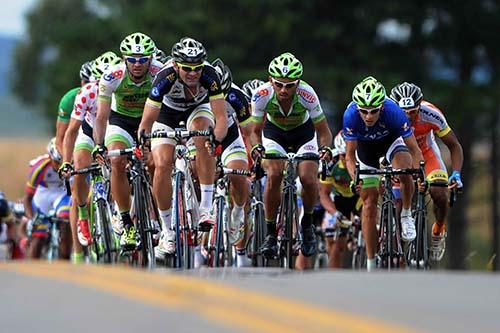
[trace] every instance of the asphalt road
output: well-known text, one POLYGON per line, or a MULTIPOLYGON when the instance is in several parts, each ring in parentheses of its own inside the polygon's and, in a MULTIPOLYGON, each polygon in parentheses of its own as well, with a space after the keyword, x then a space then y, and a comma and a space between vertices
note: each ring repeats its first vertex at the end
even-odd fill
POLYGON ((487 274, 435 272, 417 273, 412 272, 370 273, 347 271, 289 272, 278 269, 202 269, 189 272, 160 270, 149 272, 128 268, 41 262, 37 263, 14 263, 0 264, 0 332, 70 332, 201 332, 385 332, 500 332, 500 275, 487 274))

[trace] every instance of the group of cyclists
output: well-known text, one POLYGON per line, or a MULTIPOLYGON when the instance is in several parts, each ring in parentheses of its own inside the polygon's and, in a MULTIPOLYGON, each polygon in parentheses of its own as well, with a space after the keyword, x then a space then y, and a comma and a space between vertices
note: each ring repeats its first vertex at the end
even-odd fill
MULTIPOLYGON (((211 141, 206 137, 194 137, 187 143, 194 162, 191 166, 199 184, 200 225, 209 228, 214 224, 213 200, 216 175, 216 154, 224 167, 235 169, 249 169, 254 160, 261 160, 265 172, 264 201, 265 238, 259 252, 268 259, 278 256, 277 216, 279 211, 285 160, 265 159, 269 155, 312 155, 326 162, 326 179, 318 179, 318 160, 299 160, 297 170, 302 208, 299 231, 300 254, 296 262, 296 268, 311 267, 310 259, 318 251, 317 224, 319 219, 325 232, 330 267, 341 267, 347 241, 347 227, 356 219, 360 220, 366 246, 367 270, 375 269, 378 239, 377 224, 380 178, 361 174, 359 183, 355 183, 357 162, 362 170, 379 168, 382 156, 395 168, 418 168, 420 161, 425 161, 425 182, 443 182, 462 189, 460 174, 463 160, 462 148, 441 111, 423 98, 422 90, 415 84, 406 82, 396 85, 388 94, 381 82, 370 75, 354 87, 351 101, 344 113, 342 130, 333 136, 315 90, 303 78, 303 64, 292 53, 286 52, 271 60, 268 66, 268 78, 248 80, 241 88, 234 83, 231 71, 220 58, 210 63, 203 43, 186 36, 173 45, 170 56, 166 56, 149 36, 138 32, 125 37, 119 45, 120 54, 109 51, 83 64, 80 71, 81 85, 70 90, 63 96, 59 105, 55 136, 48 144, 47 153, 31 161, 23 204, 25 217, 19 230, 30 241, 18 242, 28 259, 40 258, 50 222, 49 216, 70 221, 61 228, 59 257, 78 263, 85 260, 85 249, 94 241, 89 223, 90 206, 89 199, 90 184, 87 175, 70 175, 75 170, 90 167, 93 162, 106 163, 109 159, 111 195, 116 213, 112 220, 114 232, 118 235, 122 249, 133 249, 138 242, 134 215, 131 211, 131 190, 129 182, 127 156, 107 156, 108 151, 148 145, 144 158, 149 174, 161 230, 154 254, 160 260, 176 252, 175 229, 172 224, 172 174, 174 166, 176 141, 169 138, 143 139, 152 133, 170 131, 183 126, 189 130, 213 130, 211 141), (438 135, 451 152, 452 172, 449 176, 434 135, 438 135), (71 197, 65 186, 65 179, 71 179, 71 197), (320 218, 315 217, 319 206, 320 218)), ((238 267, 249 266, 245 243, 248 238, 249 179, 230 174, 231 214, 228 239, 236 250, 238 267)), ((438 261, 444 256, 449 187, 429 187, 435 215, 429 251, 433 260, 438 261)), ((412 175, 400 175, 394 194, 401 202, 400 222, 402 239, 408 243, 417 237, 411 208, 415 185, 412 175)), ((7 220, 11 214, 6 199, 0 196, 0 218, 7 220)), ((14 223, 3 223, 8 228, 14 228, 14 223)))

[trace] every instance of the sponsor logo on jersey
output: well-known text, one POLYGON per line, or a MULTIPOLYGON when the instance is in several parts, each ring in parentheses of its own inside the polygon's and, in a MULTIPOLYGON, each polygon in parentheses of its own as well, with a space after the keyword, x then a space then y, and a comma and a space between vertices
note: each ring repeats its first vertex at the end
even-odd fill
POLYGON ((256 92, 252 98, 253 103, 254 102, 257 101, 261 97, 269 95, 269 91, 266 89, 261 89, 256 92))
POLYGON ((210 90, 213 92, 218 90, 218 85, 216 81, 213 81, 211 85, 210 86, 210 90))
POLYGON ((347 135, 353 135, 353 129, 348 127, 346 127, 345 130, 347 135))
POLYGON ((315 151, 315 146, 313 145, 305 145, 304 148, 306 151, 315 151))
POLYGON ((175 73, 172 73, 168 75, 168 77, 167 75, 165 79, 169 81, 170 82, 174 82, 176 78, 176 77, 175 73))
POLYGON ((297 89, 297 93, 304 99, 309 103, 315 103, 316 101, 316 97, 311 93, 303 89, 297 89))
POLYGON ((236 101, 237 98, 235 94, 234 93, 230 93, 228 96, 228 99, 231 101, 236 101))
POLYGON ((423 108, 421 108, 420 112, 421 112, 425 115, 435 120, 442 126, 445 124, 443 119, 439 113, 435 112, 429 111, 423 108))
POLYGON ((118 70, 111 73, 109 73, 103 76, 103 79, 106 81, 111 81, 115 79, 120 78, 123 76, 123 70, 118 70))
POLYGON ((154 97, 158 97, 160 96, 160 92, 158 88, 159 87, 153 87, 151 91, 151 95, 154 97))
POLYGON ((407 122, 405 122, 402 126, 403 131, 407 131, 409 128, 409 126, 407 122))

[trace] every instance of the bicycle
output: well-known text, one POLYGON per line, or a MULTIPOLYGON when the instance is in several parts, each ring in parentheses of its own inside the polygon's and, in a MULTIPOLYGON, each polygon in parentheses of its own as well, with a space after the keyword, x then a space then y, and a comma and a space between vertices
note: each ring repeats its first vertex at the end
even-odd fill
POLYGON ((353 251, 352 264, 352 268, 357 270, 362 269, 366 269, 367 262, 366 247, 362 232, 361 221, 359 217, 355 215, 354 221, 352 225, 352 244, 353 251))
POLYGON ((216 214, 215 223, 209 234, 207 250, 207 262, 209 267, 229 267, 233 265, 233 256, 232 245, 229 241, 229 228, 231 216, 231 204, 229 192, 230 186, 230 181, 228 175, 248 176, 252 175, 249 170, 227 168, 219 165, 221 177, 216 181, 214 205, 216 214))
POLYGON ((60 231, 62 225, 66 225, 70 222, 66 219, 57 218, 54 211, 51 211, 46 215, 38 211, 34 216, 28 230, 28 242, 32 243, 31 242, 32 238, 32 232, 37 226, 42 225, 48 225, 48 236, 46 237, 42 247, 40 258, 45 258, 50 261, 53 261, 59 259, 60 231))
POLYGON ((287 153, 286 156, 273 154, 266 154, 263 158, 268 160, 272 159, 285 160, 286 164, 284 174, 281 199, 277 222, 278 238, 278 257, 280 267, 294 269, 294 257, 298 255, 300 245, 302 242, 302 233, 298 232, 300 230, 298 209, 297 204, 297 189, 295 184, 296 174, 296 169, 298 162, 306 160, 319 160, 318 155, 309 153, 301 155, 294 153, 287 153), (294 229, 296 237, 294 237, 294 229))
POLYGON ((248 221, 251 230, 249 238, 247 242, 247 252, 252 261, 252 267, 265 267, 265 259, 260 251, 261 246, 264 241, 265 235, 264 224, 265 226, 263 197, 262 188, 263 186, 261 181, 264 175, 261 165, 261 158, 257 158, 255 161, 251 172, 254 176, 251 183, 250 202, 250 209, 248 221))
POLYGON ((130 180, 132 187, 132 209, 136 222, 137 233, 136 237, 138 241, 136 247, 131 253, 127 250, 121 251, 120 255, 129 256, 132 264, 138 264, 143 267, 150 269, 155 268, 155 257, 154 248, 155 242, 154 235, 159 231, 155 228, 152 216, 157 217, 158 212, 152 196, 152 192, 148 173, 145 167, 143 159, 144 153, 144 144, 141 148, 137 147, 122 149, 112 150, 107 153, 107 157, 122 156, 128 156, 130 161, 129 169, 130 173, 130 180))
MULTIPOLYGON (((91 180, 91 204, 89 217, 91 230, 92 230, 93 248, 96 258, 96 262, 113 263, 118 261, 119 248, 117 244, 119 243, 113 230, 111 222, 112 214, 110 195, 110 181, 109 183, 110 171, 107 164, 101 165, 97 163, 93 163, 90 167, 80 169, 71 172, 70 176, 79 175, 90 174, 91 180)), ((68 182, 66 178, 66 186, 69 191, 68 182)))
MULTIPOLYGON (((145 138, 168 138, 176 140, 174 169, 172 173, 173 180, 172 213, 172 219, 176 235, 176 251, 173 264, 174 268, 181 268, 190 269, 194 268, 194 257, 195 249, 198 245, 198 233, 199 207, 190 167, 191 158, 189 156, 188 148, 183 144, 183 140, 198 136, 204 136, 209 137, 213 142, 213 130, 196 130, 190 131, 184 128, 177 128, 172 131, 157 131, 145 136, 145 138)), ((210 231, 208 230, 199 230, 202 231, 210 231)))
POLYGON ((401 237, 400 223, 396 216, 396 207, 394 195, 392 189, 393 181, 393 177, 398 175, 417 174, 421 174, 421 169, 407 168, 394 168, 390 165, 383 166, 379 169, 360 170, 360 163, 356 162, 355 184, 358 184, 360 180, 360 175, 381 175, 383 188, 381 209, 380 210, 380 218, 378 248, 378 261, 377 266, 380 268, 387 268, 389 271, 392 268, 399 268, 404 261, 404 252, 401 237))

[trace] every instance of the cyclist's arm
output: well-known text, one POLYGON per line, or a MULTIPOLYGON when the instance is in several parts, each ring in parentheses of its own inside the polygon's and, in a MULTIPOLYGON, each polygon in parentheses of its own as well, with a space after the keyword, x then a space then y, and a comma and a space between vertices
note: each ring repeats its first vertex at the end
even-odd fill
POLYGON ((62 153, 63 151, 63 143, 64 137, 69 125, 69 123, 58 120, 56 122, 56 147, 58 151, 62 153))
POLYGON ((32 219, 33 217, 32 202, 34 195, 34 193, 28 192, 26 191, 24 196, 23 198, 23 202, 25 211, 25 215, 28 219, 32 219))
POLYGON ((151 133, 151 130, 154 123, 158 118, 161 108, 161 103, 156 102, 149 99, 146 102, 141 122, 139 126, 139 132, 138 130, 139 136, 142 131, 143 131, 147 134, 151 133))
POLYGON ((216 140, 220 142, 226 137, 228 128, 227 123, 227 115, 225 101, 221 96, 221 98, 211 99, 210 101, 210 105, 215 117, 215 127, 214 132, 216 140))
POLYGON ((337 210, 333 201, 330 196, 330 194, 332 191, 334 187, 332 184, 322 183, 321 182, 319 186, 320 202, 323 207, 329 214, 334 215, 337 210))
POLYGON ((320 147, 325 146, 331 146, 333 137, 327 122, 326 118, 324 118, 324 119, 314 124, 314 126, 318 134, 319 138, 319 143, 320 147))
POLYGON ((403 138, 404 141, 409 150, 412 157, 412 163, 414 168, 419 168, 419 165, 420 161, 424 160, 420 149, 418 146, 417 142, 413 133, 412 134, 408 136, 403 138))
POLYGON ((102 99, 100 95, 97 102, 97 114, 94 122, 93 133, 93 137, 95 144, 104 145, 104 140, 106 128, 106 124, 108 120, 111 113, 111 99, 103 98, 102 99))
POLYGON ((451 158, 452 170, 461 172, 462 167, 463 163, 463 151, 462 147, 453 131, 451 131, 441 138, 443 142, 448 148, 451 154, 451 158))
POLYGON ((356 168, 355 164, 356 162, 355 152, 357 148, 357 140, 346 140, 346 165, 350 176, 354 181, 355 177, 356 168))
POLYGON ((69 125, 64 137, 62 154, 63 158, 63 162, 71 162, 76 139, 78 135, 78 131, 82 123, 81 121, 71 117, 69 125))
POLYGON ((249 128, 250 134, 250 143, 252 147, 256 145, 257 144, 262 144, 262 133, 264 124, 263 122, 259 122, 251 121, 253 122, 249 125, 250 129, 249 128))

